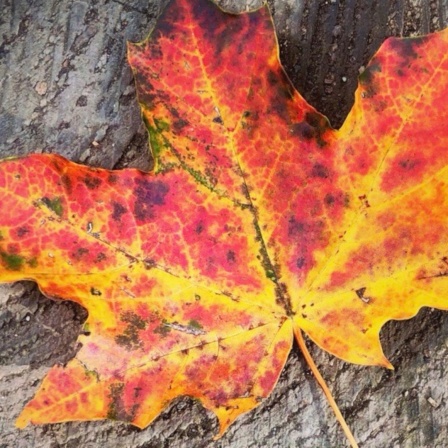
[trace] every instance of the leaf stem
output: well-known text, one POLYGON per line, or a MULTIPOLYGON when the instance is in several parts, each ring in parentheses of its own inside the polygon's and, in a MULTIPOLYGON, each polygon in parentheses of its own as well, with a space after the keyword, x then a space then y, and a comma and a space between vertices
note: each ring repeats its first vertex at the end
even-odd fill
POLYGON ((321 387, 335 415, 352 447, 353 448, 359 448, 357 443, 342 414, 326 383, 324 379, 320 373, 305 343, 302 332, 299 328, 294 328, 295 337, 308 365, 313 373, 318 383, 321 387))

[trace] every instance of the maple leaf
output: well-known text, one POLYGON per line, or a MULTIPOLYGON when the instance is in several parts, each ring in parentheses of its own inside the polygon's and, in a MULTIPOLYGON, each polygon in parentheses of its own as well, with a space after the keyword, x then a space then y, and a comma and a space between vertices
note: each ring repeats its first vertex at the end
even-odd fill
POLYGON ((448 309, 446 278, 448 274, 447 187, 446 84, 448 31, 420 38, 387 40, 362 75, 353 109, 339 132, 295 91, 281 67, 271 18, 266 8, 238 16, 226 14, 208 0, 176 0, 169 4, 147 42, 129 46, 129 60, 136 76, 138 94, 156 165, 152 174, 134 170, 110 171, 80 166, 55 155, 33 155, 0 162, 0 281, 7 282, 32 278, 49 298, 73 300, 85 307, 89 313, 79 352, 65 367, 54 366, 17 420, 17 425, 106 418, 124 420, 144 428, 179 394, 197 398, 218 416, 221 435, 238 416, 256 406, 271 393, 283 368, 295 336, 309 363, 313 365, 302 339, 302 329, 318 346, 351 363, 391 367, 380 346, 379 331, 386 320, 411 318, 423 305, 448 309))

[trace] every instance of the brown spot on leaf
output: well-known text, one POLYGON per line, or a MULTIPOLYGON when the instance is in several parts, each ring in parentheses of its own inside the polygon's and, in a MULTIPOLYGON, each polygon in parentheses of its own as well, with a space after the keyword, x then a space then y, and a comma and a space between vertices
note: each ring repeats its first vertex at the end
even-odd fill
POLYGON ((327 193, 324 199, 325 204, 328 206, 332 206, 335 202, 335 198, 331 193, 327 193))
POLYGON ((200 222, 196 225, 195 231, 198 235, 201 234, 204 229, 204 226, 202 221, 200 222))
POLYGON ((169 186, 162 181, 151 181, 144 179, 136 179, 136 187, 134 191, 136 198, 134 206, 134 214, 139 224, 143 223, 154 218, 154 206, 164 205, 166 196, 169 190, 169 186))
POLYGON ((130 410, 126 409, 124 402, 124 393, 125 385, 122 383, 115 383, 110 385, 109 390, 109 406, 107 416, 107 418, 113 420, 126 421, 130 422, 134 420, 135 415, 138 408, 138 404, 134 403, 130 410))
POLYGON ((80 247, 73 253, 73 258, 77 260, 80 260, 81 258, 89 253, 89 249, 88 248, 80 247))
POLYGON ((118 176, 115 174, 109 174, 108 178, 108 182, 111 184, 116 184, 118 180, 118 176))
POLYGON ((22 226, 18 228, 16 233, 18 238, 22 238, 23 237, 28 233, 30 232, 30 229, 26 226, 22 226))
POLYGON ((154 107, 154 103, 157 96, 153 93, 154 89, 151 83, 146 74, 143 70, 139 70, 134 73, 135 80, 137 87, 138 99, 140 103, 145 104, 145 108, 151 111, 154 107))
POLYGON ((124 347, 129 350, 134 350, 138 349, 142 347, 142 342, 139 336, 139 332, 145 329, 147 324, 146 321, 136 314, 132 312, 126 312, 121 315, 121 321, 128 323, 123 333, 115 337, 115 342, 119 345, 124 347))
POLYGON ((406 67, 415 59, 419 57, 418 50, 419 47, 426 42, 429 36, 420 36, 422 37, 403 39, 391 39, 390 44, 393 49, 402 59, 401 63, 401 67, 406 67))
POLYGON ((411 171, 413 169, 419 164, 419 161, 414 159, 404 159, 400 161, 399 160, 399 165, 402 169, 411 171))
POLYGON ((95 262, 99 263, 100 262, 108 258, 107 257, 103 252, 99 252, 101 253, 98 253, 97 258, 96 256, 95 262))
POLYGON ((329 171, 327 167, 322 164, 316 163, 313 167, 311 172, 311 176, 313 177, 324 178, 328 178, 329 176, 329 171))
POLYGON ((92 176, 93 175, 88 174, 84 177, 83 181, 87 187, 88 189, 92 190, 96 189, 101 185, 102 181, 100 178, 92 176))
POLYGON ((112 215, 112 219, 115 221, 121 221, 121 216, 127 212, 127 208, 118 202, 114 201, 112 201, 112 208, 113 210, 112 215))
POLYGON ((163 320, 161 324, 157 327, 154 329, 154 333, 157 334, 158 334, 163 338, 167 336, 171 330, 170 326, 168 325, 167 324, 166 320, 163 320))
POLYGON ((268 82, 272 88, 278 84, 278 80, 276 72, 272 71, 274 70, 269 70, 267 74, 267 78, 268 82))
POLYGON ((293 216, 289 218, 288 223, 288 235, 292 237, 303 234, 305 230, 305 225, 304 223, 299 221, 293 216))
POLYGON ((146 258, 143 262, 146 269, 151 269, 157 266, 157 264, 155 260, 150 258, 146 258))
POLYGON ((298 137, 302 140, 309 140, 313 139, 316 135, 315 129, 306 122, 304 121, 302 122, 296 123, 290 126, 290 130, 291 134, 298 137))
POLYGON ((305 120, 313 129, 314 133, 313 137, 314 137, 319 147, 324 147, 327 143, 324 138, 326 132, 331 129, 330 125, 327 119, 322 115, 316 112, 307 112, 305 115, 305 120))
POLYGON ((66 174, 63 174, 60 179, 61 183, 68 194, 71 194, 72 190, 72 181, 70 177, 66 174))
POLYGON ((226 257, 228 262, 231 263, 235 263, 236 259, 236 256, 234 251, 230 250, 227 253, 226 257))
POLYGON ((179 133, 183 130, 182 129, 188 125, 188 123, 186 120, 179 118, 174 121, 172 126, 174 131, 174 132, 179 133))

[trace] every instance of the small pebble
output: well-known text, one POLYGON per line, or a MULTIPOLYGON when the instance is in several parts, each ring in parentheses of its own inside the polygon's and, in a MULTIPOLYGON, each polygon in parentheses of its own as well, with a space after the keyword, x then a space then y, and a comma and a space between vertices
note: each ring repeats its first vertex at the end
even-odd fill
POLYGON ((79 159, 82 163, 86 161, 90 155, 90 149, 88 148, 80 155, 79 159))
POLYGON ((40 81, 36 84, 35 88, 36 92, 40 95, 42 96, 46 94, 48 87, 47 83, 44 81, 40 81))

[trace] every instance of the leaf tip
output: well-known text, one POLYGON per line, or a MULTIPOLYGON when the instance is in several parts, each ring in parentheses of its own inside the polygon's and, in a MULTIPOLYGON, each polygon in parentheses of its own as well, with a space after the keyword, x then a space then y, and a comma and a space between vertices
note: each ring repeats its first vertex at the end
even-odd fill
POLYGON ((387 360, 387 364, 384 366, 390 370, 395 370, 394 366, 388 361, 387 360))
POLYGON ((219 415, 218 417, 219 429, 217 434, 213 436, 213 440, 216 441, 222 438, 222 437, 227 430, 231 423, 232 422, 227 421, 224 419, 219 418, 219 415))
POLYGON ((382 360, 377 364, 380 366, 386 368, 390 370, 395 370, 394 367, 386 357, 384 356, 382 360))
POLYGON ((254 399, 253 397, 237 402, 229 403, 225 406, 220 406, 212 408, 205 406, 213 411, 218 421, 218 430, 217 434, 213 438, 213 440, 219 440, 224 434, 230 426, 240 415, 244 414, 260 404, 261 400, 259 399, 254 399))
POLYGON ((15 422, 15 426, 19 429, 24 429, 30 423, 30 419, 26 417, 26 407, 17 418, 15 422))

